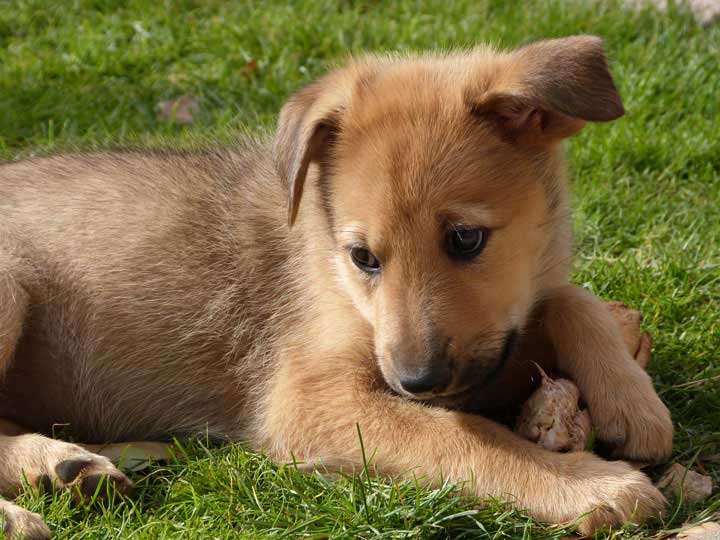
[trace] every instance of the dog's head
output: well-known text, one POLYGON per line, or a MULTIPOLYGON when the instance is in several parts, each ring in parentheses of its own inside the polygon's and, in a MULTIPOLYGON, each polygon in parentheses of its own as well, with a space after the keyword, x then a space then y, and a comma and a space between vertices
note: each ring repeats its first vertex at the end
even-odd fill
POLYGON ((562 283, 566 276, 569 245, 560 141, 580 130, 587 121, 610 121, 623 115, 623 107, 608 69, 600 39, 581 36, 535 43, 511 53, 482 49, 454 54, 411 57, 368 57, 351 63, 297 93, 282 109, 275 146, 279 174, 287 182, 290 226, 297 220, 304 189, 314 191, 307 220, 321 216, 332 239, 332 261, 338 278, 361 314, 374 328, 376 356, 386 382, 400 394, 422 399, 456 394, 489 381, 509 357, 536 302, 547 288, 562 283))

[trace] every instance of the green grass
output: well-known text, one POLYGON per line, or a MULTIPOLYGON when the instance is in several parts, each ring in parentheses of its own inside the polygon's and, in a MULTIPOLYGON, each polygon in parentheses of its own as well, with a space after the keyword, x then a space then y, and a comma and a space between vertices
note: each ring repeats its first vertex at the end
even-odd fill
MULTIPOLYGON (((611 3, 490 1, 347 1, 247 2, 135 0, 38 1, 0 0, 0 157, 11 159, 77 146, 90 147, 129 143, 186 145, 199 139, 229 142, 238 131, 270 127, 284 98, 350 52, 466 46, 487 40, 509 46, 544 37, 590 32, 604 36, 615 74, 629 113, 622 121, 588 128, 568 145, 575 178, 575 223, 578 240, 575 279, 603 297, 622 300, 646 313, 645 325, 656 339, 651 373, 664 400, 671 406, 677 430, 674 460, 697 466, 697 456, 720 455, 720 97, 720 28, 701 29, 689 14, 673 10, 670 15, 624 11, 611 3), (202 109, 191 128, 180 128, 156 119, 156 103, 183 95, 198 96, 202 109), (245 69, 251 59, 259 69, 245 69)), ((237 445, 207 448, 202 443, 187 443, 176 462, 133 476, 139 487, 134 501, 91 507, 73 507, 67 494, 52 499, 30 492, 19 497, 22 505, 43 513, 58 538, 452 538, 562 538, 568 531, 541 526, 496 504, 477 510, 450 487, 435 491, 358 476, 330 482, 318 475, 302 475, 291 467, 277 467, 237 445)), ((699 521, 720 509, 718 493, 694 506, 674 500, 668 520, 643 528, 627 527, 619 534, 624 538, 658 537, 688 521, 699 521)), ((702 462, 719 486, 720 463, 702 462)), ((662 467, 649 471, 656 478, 662 467)))

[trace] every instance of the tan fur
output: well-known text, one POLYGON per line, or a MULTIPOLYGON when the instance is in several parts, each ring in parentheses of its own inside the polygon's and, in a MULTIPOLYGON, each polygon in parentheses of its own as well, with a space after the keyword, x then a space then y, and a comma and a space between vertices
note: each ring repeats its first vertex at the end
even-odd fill
MULTIPOLYGON (((543 520, 562 521, 581 517, 581 531, 659 513, 665 501, 644 475, 621 462, 607 462, 586 453, 556 454, 541 450, 488 419, 457 409, 484 409, 484 401, 540 350, 559 352, 558 366, 577 381, 604 438, 613 439, 621 456, 652 461, 668 455, 673 435, 669 414, 626 349, 613 320, 590 294, 566 284, 570 249, 566 185, 560 141, 591 121, 615 119, 624 113, 598 38, 584 36, 541 42, 512 53, 485 48, 445 55, 367 57, 356 60, 297 93, 282 110, 273 146, 251 140, 231 151, 188 153, 131 152, 64 155, 0 166, 0 359, 6 374, 0 397, 0 415, 47 433, 55 423, 66 423, 84 441, 108 441, 200 433, 249 443, 283 462, 291 457, 335 469, 361 465, 357 425, 381 475, 415 474, 434 484, 444 474, 478 495, 508 498, 543 520), (442 237, 450 223, 491 228, 487 249, 473 263, 460 263, 443 252, 442 237), (398 383, 399 374, 424 369, 432 361, 453 374, 444 392, 412 396, 398 383), (348 245, 366 245, 383 262, 380 276, 368 279, 350 261, 348 245), (498 377, 492 378, 511 327, 523 335, 518 351, 498 377)), ((18 457, 1 449, 20 444, 19 435, 0 436, 0 485, 17 486, 18 457)))

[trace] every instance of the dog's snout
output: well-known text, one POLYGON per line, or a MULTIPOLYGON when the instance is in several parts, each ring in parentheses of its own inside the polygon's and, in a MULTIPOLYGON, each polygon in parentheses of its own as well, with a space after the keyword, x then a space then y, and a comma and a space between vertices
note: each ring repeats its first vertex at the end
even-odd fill
POLYGON ((429 347, 395 346, 393 350, 392 358, 398 382, 404 391, 410 394, 419 395, 442 392, 451 383, 451 371, 446 359, 438 347, 429 347))
POLYGON ((415 395, 440 392, 447 387, 450 381, 449 370, 425 369, 414 371, 415 372, 401 374, 399 377, 400 384, 405 391, 415 395))

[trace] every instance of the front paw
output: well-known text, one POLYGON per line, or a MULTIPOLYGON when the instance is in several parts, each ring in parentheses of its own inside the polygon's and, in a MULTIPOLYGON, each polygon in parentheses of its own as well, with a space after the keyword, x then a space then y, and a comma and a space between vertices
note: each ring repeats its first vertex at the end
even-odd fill
POLYGON ((662 494, 650 481, 648 477, 624 462, 609 462, 585 453, 567 454, 568 461, 567 471, 571 471, 571 476, 562 489, 563 499, 570 504, 571 514, 570 519, 577 519, 579 532, 585 536, 592 535, 596 529, 607 527, 618 527, 628 522, 641 523, 648 519, 660 517, 665 510, 666 500, 662 494))
POLYGON ((600 390, 596 388, 586 399, 588 403, 591 417, 599 439, 607 442, 614 448, 613 457, 648 462, 658 462, 668 457, 672 451, 673 429, 670 413, 653 388, 649 376, 636 366, 622 380, 614 383, 606 382, 606 388, 600 390))
POLYGON ((0 528, 2 529, 4 538, 14 540, 49 540, 52 533, 39 514, 31 512, 8 501, 0 500, 0 528))
POLYGON ((133 483, 106 457, 89 452, 79 446, 63 441, 47 438, 40 435, 30 434, 24 436, 25 456, 31 462, 23 467, 24 474, 30 483, 49 492, 53 490, 71 490, 76 501, 102 499, 114 494, 127 495, 132 491, 133 483))

